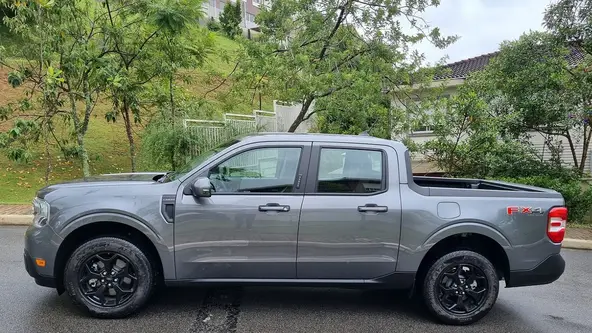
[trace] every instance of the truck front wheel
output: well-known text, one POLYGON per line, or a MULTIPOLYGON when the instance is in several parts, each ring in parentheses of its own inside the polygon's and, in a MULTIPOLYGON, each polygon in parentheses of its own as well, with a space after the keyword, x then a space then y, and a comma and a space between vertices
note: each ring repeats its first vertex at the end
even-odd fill
POLYGON ((473 323, 485 316, 491 309, 495 303, 499 293, 499 281, 495 268, 487 258, 473 251, 456 251, 447 254, 438 259, 429 269, 423 283, 423 298, 430 312, 443 322, 447 324, 460 325, 465 325, 473 323))
POLYGON ((154 283, 153 269, 145 253, 132 243, 123 239, 111 237, 103 237, 90 240, 75 249, 65 266, 64 275, 64 286, 70 297, 75 304, 85 309, 93 316, 103 318, 120 318, 125 317, 133 313, 146 303, 152 291, 154 283))

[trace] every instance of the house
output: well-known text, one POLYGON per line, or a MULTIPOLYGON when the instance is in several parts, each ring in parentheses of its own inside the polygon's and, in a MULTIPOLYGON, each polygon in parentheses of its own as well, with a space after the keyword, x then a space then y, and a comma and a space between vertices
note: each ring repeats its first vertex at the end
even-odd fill
MULTIPOLYGON (((458 89, 467 79, 470 74, 484 69, 489 63, 500 52, 494 52, 448 64, 444 66, 445 71, 434 76, 432 86, 443 87, 442 97, 446 98, 457 93, 458 89)), ((567 145, 565 138, 545 135, 538 132, 531 132, 531 141, 534 147, 543 158, 550 158, 551 156, 549 149, 546 142, 556 139, 562 140, 563 150, 561 156, 562 162, 566 165, 573 165, 573 158, 570 150, 567 145)), ((426 161, 425 157, 420 154, 416 153, 412 155, 414 172, 421 173, 437 173, 441 171, 434 165, 426 161)), ((416 143, 423 143, 435 137, 428 123, 418 127, 409 135, 409 139, 416 143)), ((570 54, 566 56, 568 63, 573 66, 584 59, 584 54, 578 47, 572 47, 570 54)), ((577 159, 581 159, 583 147, 581 140, 577 140, 575 144, 577 159)), ((592 174, 591 164, 592 154, 589 150, 587 160, 585 164, 585 171, 592 174)))
MULTIPOLYGON (((271 0, 236 0, 241 2, 241 7, 242 19, 241 26, 246 35, 250 35, 251 30, 257 32, 259 29, 255 22, 255 18, 262 6, 269 6, 271 0)), ((224 6, 227 1, 223 0, 209 0, 203 3, 203 7, 208 19, 213 19, 218 20, 223 10, 224 6)), ((230 1, 236 1, 234 0, 227 0, 230 1)))

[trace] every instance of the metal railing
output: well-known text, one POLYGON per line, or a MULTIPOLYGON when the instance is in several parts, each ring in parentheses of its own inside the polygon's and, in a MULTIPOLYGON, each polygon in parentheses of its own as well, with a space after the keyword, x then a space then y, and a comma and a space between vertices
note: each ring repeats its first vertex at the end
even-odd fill
MULTIPOLYGON (((286 132, 298 114, 300 107, 299 105, 281 105, 274 101, 274 111, 253 110, 252 114, 247 114, 225 113, 222 121, 187 119, 184 120, 184 125, 189 134, 193 136, 197 144, 191 148, 191 155, 196 156, 205 151, 210 150, 220 144, 240 135, 246 135, 259 132, 286 132)), ((299 132, 308 131, 311 127, 309 122, 305 122, 298 129, 299 132)))

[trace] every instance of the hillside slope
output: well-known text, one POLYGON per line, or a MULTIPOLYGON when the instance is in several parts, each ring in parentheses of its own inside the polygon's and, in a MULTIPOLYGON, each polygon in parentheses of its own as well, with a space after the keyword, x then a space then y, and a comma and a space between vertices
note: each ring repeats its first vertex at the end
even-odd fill
MULTIPOLYGON (((103 101, 98 105, 90 122, 86 140, 90 158, 91 170, 93 174, 130 171, 131 166, 125 130, 122 122, 112 123, 107 123, 105 119, 105 113, 111 109, 108 101, 103 101)), ((43 159, 43 148, 41 143, 34 149, 36 153, 33 162, 26 164, 15 163, 7 159, 4 152, 0 150, 0 188, 0 203, 17 203, 30 202, 34 196, 36 190, 45 185, 44 176, 47 162, 43 159)), ((231 53, 239 47, 235 42, 224 37, 215 35, 216 48, 211 54, 204 68, 186 73, 192 78, 191 83, 179 83, 187 92, 197 97, 203 96, 205 92, 217 86, 232 70, 235 64, 232 59, 228 61, 223 60, 220 54, 225 53, 231 53)), ((82 177, 81 169, 78 160, 68 161, 61 157, 56 146, 53 150, 53 168, 50 178, 50 183, 82 177)), ((8 69, 0 67, 0 106, 23 97, 23 90, 10 87, 7 82, 8 69)), ((215 111, 211 118, 222 117, 223 99, 229 87, 228 82, 217 90, 208 94, 206 98, 215 111)), ((249 103, 233 104, 232 113, 248 113, 254 108, 249 103)), ((139 147, 144 124, 136 125, 134 129, 139 147)), ((14 119, 10 119, 0 123, 0 130, 4 131, 12 127, 14 119)), ((138 159, 140 171, 144 169, 142 161, 138 159)))

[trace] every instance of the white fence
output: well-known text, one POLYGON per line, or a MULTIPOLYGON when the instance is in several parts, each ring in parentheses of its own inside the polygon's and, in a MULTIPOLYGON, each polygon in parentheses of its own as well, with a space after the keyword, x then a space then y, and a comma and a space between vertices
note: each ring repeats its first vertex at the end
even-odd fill
MULTIPOLYGON (((202 152, 209 150, 224 142, 229 140, 234 137, 259 132, 287 132, 301 110, 302 104, 284 104, 274 101, 274 111, 254 110, 251 115, 245 114, 241 114, 225 113, 222 121, 187 119, 184 120, 184 125, 191 135, 197 138, 198 144, 191 149, 192 155, 196 156, 202 152)), ((307 132, 311 129, 314 122, 314 117, 300 124, 295 132, 307 132)), ((313 112, 314 106, 310 106, 309 112, 313 112)))

